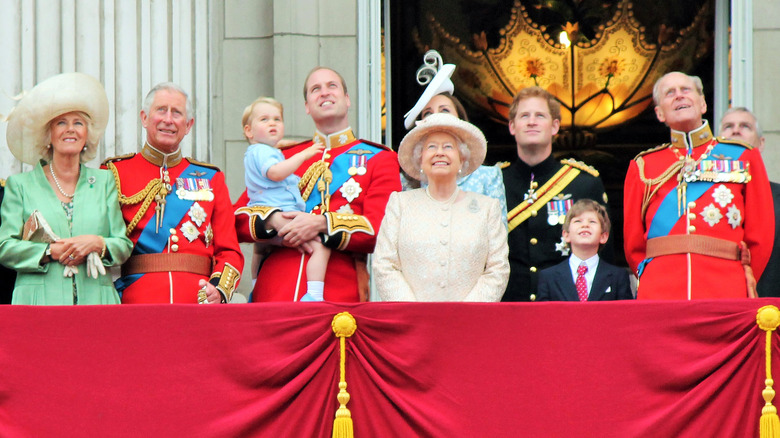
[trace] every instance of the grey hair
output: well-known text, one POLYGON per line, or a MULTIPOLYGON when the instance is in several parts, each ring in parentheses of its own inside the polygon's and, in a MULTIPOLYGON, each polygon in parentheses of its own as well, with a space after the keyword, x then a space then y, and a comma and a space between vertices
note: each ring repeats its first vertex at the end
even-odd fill
POLYGON ((745 107, 732 107, 725 111, 721 118, 721 120, 730 114, 739 112, 743 112, 748 114, 753 117, 755 124, 755 130, 757 134, 758 138, 763 137, 763 132, 761 128, 758 120, 754 113, 745 107))
POLYGON ((418 167, 420 170, 420 181, 426 183, 428 182, 427 177, 422 170, 422 149, 428 138, 433 132, 445 132, 452 136, 456 140, 461 160, 461 169, 459 170, 459 174, 468 174, 470 162, 471 153, 467 144, 461 140, 459 136, 449 131, 443 130, 438 131, 433 131, 428 133, 419 140, 414 146, 412 154, 414 163, 418 163, 418 167))
POLYGON ((163 82, 154 86, 148 93, 145 98, 142 109, 147 114, 149 114, 151 110, 151 106, 158 91, 164 90, 177 92, 181 94, 185 97, 185 109, 188 122, 194 118, 194 109, 191 100, 186 92, 177 84, 170 82, 163 82))
POLYGON ((653 99, 655 106, 659 105, 662 97, 661 92, 660 85, 663 80, 669 76, 677 73, 682 74, 689 78, 694 84, 697 91, 699 95, 704 95, 703 84, 701 78, 697 76, 690 75, 680 72, 671 72, 666 74, 656 81, 653 88, 653 99))

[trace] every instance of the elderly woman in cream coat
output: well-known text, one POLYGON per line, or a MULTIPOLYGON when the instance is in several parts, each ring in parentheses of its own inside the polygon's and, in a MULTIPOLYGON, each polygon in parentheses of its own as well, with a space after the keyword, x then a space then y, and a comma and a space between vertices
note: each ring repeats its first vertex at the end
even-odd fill
POLYGON ((449 114, 431 114, 405 136, 399 148, 400 165, 409 176, 427 181, 428 187, 402 192, 393 193, 388 202, 385 215, 378 234, 373 260, 373 270, 378 296, 385 301, 462 301, 495 302, 500 300, 505 290, 509 274, 507 232, 501 220, 501 209, 497 200, 476 193, 459 190, 457 179, 467 175, 481 165, 486 153, 486 139, 478 128, 449 114))
POLYGON ((9 177, 0 213, 2 217, 0 228, 0 263, 18 272, 11 304, 50 305, 94 304, 119 304, 119 297, 104 267, 122 264, 130 254, 132 243, 125 235, 125 226, 119 207, 116 185, 112 174, 108 171, 86 167, 83 163, 95 157, 98 144, 108 122, 108 102, 103 85, 93 77, 80 73, 63 73, 41 82, 22 98, 8 119, 7 143, 14 156, 21 161, 34 166, 32 170, 9 177), (51 227, 48 237, 27 239, 21 229, 33 213, 51 227))

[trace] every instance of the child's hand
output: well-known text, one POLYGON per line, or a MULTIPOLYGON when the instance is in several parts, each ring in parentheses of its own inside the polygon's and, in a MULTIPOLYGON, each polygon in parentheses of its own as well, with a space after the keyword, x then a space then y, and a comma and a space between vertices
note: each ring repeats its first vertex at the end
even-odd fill
POLYGON ((307 159, 311 158, 317 155, 322 153, 325 147, 324 143, 317 142, 303 151, 307 159))

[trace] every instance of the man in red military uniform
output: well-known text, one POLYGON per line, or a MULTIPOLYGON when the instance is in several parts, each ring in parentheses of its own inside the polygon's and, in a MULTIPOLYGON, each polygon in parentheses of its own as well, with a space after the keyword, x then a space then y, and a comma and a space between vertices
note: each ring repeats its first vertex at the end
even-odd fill
POLYGON ((709 126, 702 116, 706 111, 701 79, 673 71, 658 80, 653 91, 657 118, 671 128, 671 144, 665 144, 641 153, 630 164, 625 183, 624 222, 625 253, 630 267, 639 277, 638 299, 678 299, 731 298, 755 296, 755 282, 764 270, 771 252, 774 233, 773 222, 772 197, 766 171, 758 151, 744 143, 713 137, 709 126))
POLYGON ((216 303, 229 301, 238 282, 244 260, 235 233, 233 211, 223 173, 214 166, 181 157, 180 143, 194 124, 192 106, 185 92, 173 83, 163 83, 154 87, 147 96, 140 117, 147 134, 147 141, 140 153, 108 159, 103 166, 114 173, 128 236, 135 243, 131 258, 122 266, 122 275, 115 283, 124 303, 216 303))
POLYGON ((272 206, 264 207, 246 207, 248 198, 245 192, 236 204, 236 226, 240 240, 249 242, 270 238, 277 234, 283 238, 283 246, 274 248, 261 266, 253 292, 253 301, 299 301, 306 291, 305 264, 308 260, 306 242, 319 235, 326 246, 334 250, 329 260, 324 285, 324 301, 354 302, 368 299, 368 278, 366 272, 366 255, 373 251, 377 232, 383 218, 386 204, 391 192, 400 190, 399 167, 397 155, 385 146, 357 139, 349 126, 348 111, 351 104, 343 78, 336 72, 328 68, 316 67, 307 77, 304 88, 305 106, 317 129, 313 139, 287 148, 283 152, 287 158, 319 141, 325 145, 324 153, 307 161, 294 173, 302 178, 300 186, 307 212, 282 212, 272 206), (281 217, 293 218, 287 225, 279 224, 281 217))

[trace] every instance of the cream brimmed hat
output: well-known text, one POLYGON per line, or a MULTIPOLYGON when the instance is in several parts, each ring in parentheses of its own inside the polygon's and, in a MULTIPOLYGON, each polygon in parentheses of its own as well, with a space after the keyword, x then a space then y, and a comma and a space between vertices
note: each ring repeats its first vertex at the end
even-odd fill
POLYGON ((97 152, 97 146, 105 130, 108 120, 109 108, 105 89, 99 81, 91 76, 81 73, 64 73, 49 78, 39 83, 31 90, 25 94, 9 115, 6 137, 9 148, 14 156, 24 163, 35 164, 45 156, 47 147, 50 143, 49 123, 56 117, 63 114, 76 111, 82 112, 88 115, 86 149, 81 155, 81 161, 85 162, 94 158, 97 152))
POLYGON ((435 113, 418 122, 415 128, 408 132, 406 136, 401 141, 398 152, 400 167, 410 176, 419 180, 421 176, 421 164, 419 158, 415 159, 413 150, 430 134, 436 132, 446 132, 456 137, 468 147, 470 154, 465 171, 459 176, 464 177, 476 170, 485 161, 487 142, 483 133, 477 127, 450 114, 444 113, 435 113))

